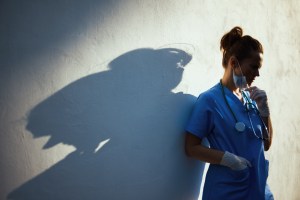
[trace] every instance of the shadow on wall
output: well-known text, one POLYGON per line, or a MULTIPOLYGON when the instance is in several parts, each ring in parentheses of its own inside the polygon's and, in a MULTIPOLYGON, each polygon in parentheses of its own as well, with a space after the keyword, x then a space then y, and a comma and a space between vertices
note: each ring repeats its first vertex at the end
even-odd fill
POLYGON ((112 61, 109 65, 110 70, 87 76, 76 81, 57 92, 31 110, 28 120, 27 129, 36 137, 50 136, 49 141, 45 144, 44 149, 50 148, 59 143, 73 145, 76 150, 41 174, 25 183, 8 195, 9 199, 51 200, 68 199, 101 199, 106 200, 122 199, 126 200, 139 199, 147 200, 160 199, 198 199, 200 184, 204 166, 203 163, 187 158, 184 153, 184 127, 196 98, 190 95, 170 92, 181 82, 184 66, 190 62, 192 56, 181 50, 172 48, 156 49, 139 49, 123 54, 112 61))

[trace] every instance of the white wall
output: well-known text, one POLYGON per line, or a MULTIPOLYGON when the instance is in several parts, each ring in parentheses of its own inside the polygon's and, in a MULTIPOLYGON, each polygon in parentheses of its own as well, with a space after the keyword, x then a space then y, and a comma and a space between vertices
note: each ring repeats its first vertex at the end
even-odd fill
POLYGON ((299 84, 300 35, 300 3, 296 1, 235 1, 192 1, 186 0, 166 1, 89 1, 0 1, 0 123, 1 159, 0 172, 0 199, 57 199, 164 199, 198 199, 203 164, 184 157, 183 148, 183 128, 196 95, 217 82, 223 73, 219 48, 219 41, 222 35, 236 25, 243 27, 246 34, 252 35, 261 41, 265 50, 261 78, 254 83, 268 92, 273 117, 274 135, 273 145, 267 155, 270 160, 269 183, 276 199, 299 199, 299 166, 300 112, 297 103, 300 99, 296 88, 299 84))

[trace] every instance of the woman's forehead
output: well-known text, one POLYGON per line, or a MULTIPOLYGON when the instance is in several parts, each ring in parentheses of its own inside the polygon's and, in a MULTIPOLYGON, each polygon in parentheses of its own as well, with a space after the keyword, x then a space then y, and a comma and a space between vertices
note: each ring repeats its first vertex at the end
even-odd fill
POLYGON ((250 56, 251 57, 246 58, 245 61, 245 62, 249 62, 258 64, 260 67, 263 61, 263 55, 262 53, 253 51, 250 56))

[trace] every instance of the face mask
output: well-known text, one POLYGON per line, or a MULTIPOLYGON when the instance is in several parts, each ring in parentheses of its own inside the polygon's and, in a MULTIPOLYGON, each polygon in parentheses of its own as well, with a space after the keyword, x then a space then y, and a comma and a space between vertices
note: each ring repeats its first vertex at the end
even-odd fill
POLYGON ((234 73, 234 69, 233 72, 233 79, 235 86, 241 90, 246 89, 247 87, 247 83, 245 75, 244 77, 240 66, 239 64, 238 64, 241 71, 241 74, 243 75, 239 76, 234 73))

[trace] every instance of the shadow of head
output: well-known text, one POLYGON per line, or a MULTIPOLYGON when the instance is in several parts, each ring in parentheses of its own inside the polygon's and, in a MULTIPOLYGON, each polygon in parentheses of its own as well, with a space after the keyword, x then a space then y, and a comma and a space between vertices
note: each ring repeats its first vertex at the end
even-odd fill
POLYGON ((192 56, 182 50, 174 48, 155 49, 146 48, 142 49, 137 49, 126 53, 116 58, 109 63, 109 70, 86 76, 64 87, 45 100, 40 103, 31 110, 28 117, 27 129, 36 137, 50 136, 48 142, 44 145, 44 149, 50 148, 59 143, 72 145, 78 150, 82 152, 94 152, 100 142, 116 136, 121 139, 126 132, 127 137, 142 128, 149 128, 149 124, 154 117, 158 117, 162 105, 170 107, 176 99, 169 98, 172 93, 171 90, 177 86, 181 81, 184 68, 191 60, 192 56), (168 105, 165 101, 169 100, 168 105))
POLYGON ((174 88, 180 83, 182 76, 184 68, 190 61, 192 58, 192 56, 182 50, 173 48, 155 49, 139 49, 129 52, 118 57, 112 61, 109 65, 115 74, 123 77, 117 77, 125 80, 124 82, 136 84, 136 83, 141 84, 144 88, 131 87, 134 89, 141 89, 141 91, 149 92, 164 91, 169 91, 174 88), (146 89, 152 89, 149 91, 146 89))

